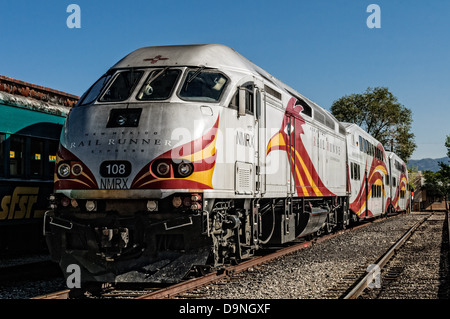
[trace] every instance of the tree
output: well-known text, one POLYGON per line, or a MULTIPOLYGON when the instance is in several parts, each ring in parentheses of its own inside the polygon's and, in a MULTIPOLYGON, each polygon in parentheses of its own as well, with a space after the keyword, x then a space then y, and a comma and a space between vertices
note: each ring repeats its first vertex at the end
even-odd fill
POLYGON ((411 131, 412 119, 412 111, 400 104, 397 98, 385 87, 369 88, 363 93, 357 94, 347 95, 333 102, 331 109, 331 113, 340 121, 354 123, 361 127, 383 144, 386 150, 392 150, 404 160, 407 161, 413 153, 416 147, 414 140, 414 135, 411 131))
POLYGON ((447 149, 447 156, 450 157, 450 135, 447 135, 445 143, 445 145, 447 149))
MULTIPOLYGON (((426 171, 424 172, 425 182, 424 187, 427 192, 427 196, 438 198, 444 198, 446 205, 447 209, 448 209, 447 205, 450 192, 450 166, 442 162, 439 162, 440 170, 436 172, 426 171)), ((446 137, 445 145, 448 151, 447 155, 450 156, 450 135, 446 137)))
POLYGON ((446 204, 446 209, 448 209, 447 205, 448 199, 448 194, 450 194, 450 166, 443 163, 439 163, 441 167, 440 171, 435 172, 429 171, 424 171, 424 175, 425 181, 424 188, 427 193, 427 197, 429 196, 433 198, 443 198, 446 204))

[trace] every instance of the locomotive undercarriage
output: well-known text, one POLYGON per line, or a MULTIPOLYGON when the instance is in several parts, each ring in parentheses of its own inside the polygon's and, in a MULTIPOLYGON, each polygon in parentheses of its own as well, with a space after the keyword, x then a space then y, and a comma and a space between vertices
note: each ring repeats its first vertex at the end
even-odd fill
POLYGON ((83 209, 84 202, 80 201, 76 207, 59 205, 52 211, 47 212, 45 219, 45 233, 52 258, 60 263, 61 268, 66 276, 71 275, 66 270, 73 264, 80 266, 82 282, 172 283, 177 282, 191 272, 193 268, 202 270, 209 267, 218 267, 225 264, 236 262, 254 255, 257 250, 267 245, 277 245, 289 242, 298 237, 315 235, 348 225, 347 206, 346 198, 323 198, 315 200, 296 198, 270 199, 206 199, 197 207, 187 206, 173 207, 175 195, 159 202, 157 211, 145 210, 146 200, 111 200, 97 201, 97 210, 89 212, 83 209))

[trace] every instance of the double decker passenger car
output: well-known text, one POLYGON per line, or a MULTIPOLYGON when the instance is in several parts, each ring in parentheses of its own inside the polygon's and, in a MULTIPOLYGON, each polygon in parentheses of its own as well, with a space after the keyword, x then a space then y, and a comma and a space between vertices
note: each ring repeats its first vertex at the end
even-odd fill
POLYGON ((350 210, 359 217, 357 219, 364 219, 376 217, 385 213, 390 202, 390 188, 386 187, 385 181, 387 181, 389 177, 388 158, 382 144, 361 128, 355 124, 349 123, 343 123, 346 128, 347 136, 347 146, 348 172, 350 199, 350 210))
POLYGON ((390 178, 388 180, 388 187, 390 190, 390 202, 389 211, 392 212, 407 211, 410 207, 410 194, 408 180, 408 171, 405 162, 396 154, 392 152, 387 152, 387 156, 389 163, 390 178))

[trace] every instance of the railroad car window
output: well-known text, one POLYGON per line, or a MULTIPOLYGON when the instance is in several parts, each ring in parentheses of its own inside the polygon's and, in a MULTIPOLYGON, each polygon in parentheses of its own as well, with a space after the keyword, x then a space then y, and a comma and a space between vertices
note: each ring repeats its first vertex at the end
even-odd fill
POLYGON ((146 101, 151 100, 163 100, 168 99, 171 95, 180 74, 180 70, 174 69, 159 69, 151 72, 148 77, 145 83, 138 94, 137 99, 146 101))
POLYGON ((181 89, 179 93, 180 98, 190 101, 217 102, 220 98, 228 81, 226 77, 222 74, 217 72, 205 71, 201 71, 201 69, 188 72, 181 89))
POLYGON ((30 170, 31 178, 42 178, 43 176, 44 164, 45 159, 44 154, 44 141, 42 140, 32 138, 31 140, 30 147, 30 170))
POLYGON ((26 141, 24 137, 18 136, 11 136, 10 141, 10 155, 9 153, 10 161, 10 175, 13 177, 17 177, 24 176, 25 172, 25 155, 26 141))
POLYGON ((93 103, 95 101, 105 85, 109 80, 111 76, 112 75, 109 75, 105 74, 90 87, 86 92, 80 99, 80 105, 85 105, 93 103))
POLYGON ((100 99, 101 102, 115 102, 127 100, 134 89, 134 88, 142 76, 143 71, 124 71, 117 74, 112 83, 100 99))
POLYGON ((1 133, 0 134, 0 176, 4 176, 5 172, 4 173, 5 168, 5 164, 4 166, 5 160, 5 142, 6 138, 5 134, 1 133))
POLYGON ((315 119, 319 122, 323 124, 325 124, 325 116, 317 111, 315 111, 314 115, 314 119, 315 119))
POLYGON ((327 116, 325 116, 325 122, 327 123, 325 123, 327 127, 331 128, 334 132, 335 128, 335 124, 332 119, 327 116))
POLYGON ((256 119, 259 119, 261 115, 261 95, 259 89, 257 89, 256 92, 256 109, 255 111, 256 119))
POLYGON ((351 178, 355 180, 360 180, 360 165, 355 163, 351 163, 351 168, 350 166, 351 172, 351 178))
MULTIPOLYGON (((254 100, 253 102, 254 96, 254 92, 253 94, 254 87, 253 83, 249 82, 241 86, 241 88, 245 88, 245 98, 246 102, 245 109, 247 114, 254 114, 254 108, 253 110, 254 100)), ((239 89, 238 89, 231 100, 229 106, 231 108, 239 109, 239 89)))
POLYGON ((358 180, 358 171, 357 164, 355 164, 353 165, 354 169, 354 173, 353 173, 355 181, 356 180, 358 180))
POLYGON ((389 175, 385 175, 385 181, 386 185, 390 185, 390 179, 389 175))
POLYGON ((246 104, 245 107, 246 113, 253 114, 254 112, 254 103, 253 98, 254 100, 254 95, 253 93, 254 87, 252 83, 251 84, 245 85, 246 92, 245 97, 246 104))
POLYGON ((279 92, 266 85, 264 85, 264 89, 267 93, 276 98, 279 100, 281 100, 282 96, 279 92))
POLYGON ((312 110, 310 106, 302 99, 296 97, 297 99, 295 105, 301 105, 303 109, 302 109, 301 113, 302 113, 310 117, 312 117, 312 110))
POLYGON ((351 179, 354 179, 354 167, 353 169, 354 164, 352 163, 350 163, 350 171, 351 179))
MULTIPOLYGON (((312 117, 312 108, 307 104, 305 100, 292 93, 291 91, 287 90, 293 97, 297 99, 297 100, 295 103, 296 107, 297 105, 301 105, 303 109, 301 112, 302 113, 310 117, 312 117)), ((280 99, 281 99, 281 95, 280 94, 280 99)), ((267 86, 264 87, 267 88, 267 86)), ((279 94, 280 93, 276 92, 277 93, 279 94)), ((270 87, 269 89, 271 89, 270 87)))
POLYGON ((49 175, 50 179, 53 179, 54 172, 55 170, 56 156, 58 148, 59 142, 50 140, 49 143, 48 161, 49 169, 49 175))
POLYGON ((363 145, 362 138, 363 137, 359 136, 359 143, 361 153, 363 150, 363 145))

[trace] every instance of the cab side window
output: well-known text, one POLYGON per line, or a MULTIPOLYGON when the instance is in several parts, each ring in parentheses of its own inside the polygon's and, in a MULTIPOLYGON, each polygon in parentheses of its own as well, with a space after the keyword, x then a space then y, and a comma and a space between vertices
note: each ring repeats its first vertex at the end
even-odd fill
MULTIPOLYGON (((255 112, 254 107, 254 85, 251 83, 247 83, 240 87, 245 89, 245 110, 247 114, 251 114, 252 116, 255 112)), ((230 108, 239 109, 239 88, 238 88, 230 102, 229 106, 230 108)))

